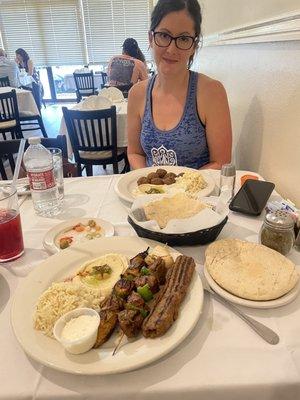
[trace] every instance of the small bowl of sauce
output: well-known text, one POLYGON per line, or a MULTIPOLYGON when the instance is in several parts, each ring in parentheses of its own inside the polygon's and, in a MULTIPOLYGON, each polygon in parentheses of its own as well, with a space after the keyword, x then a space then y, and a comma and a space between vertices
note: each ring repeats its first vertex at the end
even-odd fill
POLYGON ((56 321, 53 329, 53 333, 56 340, 59 341, 68 352, 74 354, 81 354, 90 350, 95 343, 97 337, 98 327, 100 323, 100 317, 97 311, 90 308, 77 308, 65 314, 56 321))

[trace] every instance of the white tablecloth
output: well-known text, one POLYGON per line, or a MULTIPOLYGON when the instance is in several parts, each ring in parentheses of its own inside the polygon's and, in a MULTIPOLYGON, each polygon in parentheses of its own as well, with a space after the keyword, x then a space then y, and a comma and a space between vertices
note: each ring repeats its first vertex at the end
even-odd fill
MULTIPOLYGON (((254 400, 296 400, 300 398, 300 295, 293 303, 277 309, 263 310, 243 308, 247 313, 276 331, 280 337, 280 343, 275 346, 267 344, 241 320, 226 308, 206 295, 200 320, 191 334, 172 352, 156 362, 138 370, 118 375, 87 377, 62 373, 43 366, 26 356, 15 339, 10 324, 10 311, 13 294, 18 285, 34 267, 36 263, 48 257, 42 246, 42 239, 47 230, 62 220, 75 217, 97 217, 108 219, 114 224, 118 235, 136 235, 126 222, 127 217, 126 210, 117 197, 113 189, 120 176, 103 176, 97 177, 69 179, 65 181, 66 205, 65 212, 56 219, 37 217, 34 213, 30 197, 21 204, 21 213, 25 243, 25 254, 17 261, 0 265, 0 379, 1 385, 0 400, 38 399, 47 400, 77 399, 114 400, 120 398, 124 400, 165 400, 254 400)), ((253 218, 231 213, 228 222, 219 237, 256 238, 263 217, 253 218)), ((203 264, 206 246, 176 247, 183 253, 193 256, 198 263, 203 264)), ((293 250, 289 257, 300 264, 300 254, 293 250)), ((213 174, 218 182, 218 171, 213 174)), ((23 319, 31 317, 25 314, 23 319)))
MULTIPOLYGON (((0 93, 5 93, 9 92, 13 89, 15 89, 16 90, 17 100, 19 111, 20 112, 30 112, 35 113, 32 115, 36 115, 40 114, 31 91, 26 90, 17 88, 9 87, 0 87, 0 93)), ((0 104, 0 108, 1 110, 1 106, 0 104)))
MULTIPOLYGON (((123 100, 125 101, 115 103, 117 115, 117 146, 120 148, 127 147, 127 141, 128 143, 127 136, 127 101, 123 100)), ((64 117, 62 117, 60 127, 59 134, 67 136, 67 141, 68 155, 71 159, 73 152, 64 117)), ((75 105, 72 109, 75 110, 82 110, 82 106, 85 100, 75 105)), ((87 110, 90 111, 92 110, 87 110)))

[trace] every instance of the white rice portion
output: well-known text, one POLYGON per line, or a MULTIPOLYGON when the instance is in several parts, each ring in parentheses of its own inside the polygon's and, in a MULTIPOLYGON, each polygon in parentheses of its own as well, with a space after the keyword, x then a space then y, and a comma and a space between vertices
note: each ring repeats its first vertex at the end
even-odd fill
POLYGON ((46 335, 53 338, 53 328, 56 321, 64 314, 76 308, 85 307, 91 308, 99 311, 100 300, 101 300, 99 291, 85 286, 79 283, 67 282, 60 282, 56 283, 53 283, 40 297, 38 301, 34 315, 34 328, 41 331, 46 335))
POLYGON ((189 171, 182 174, 184 175, 177 178, 176 179, 176 186, 181 187, 183 187, 187 193, 193 194, 207 187, 207 183, 202 175, 198 172, 189 171))

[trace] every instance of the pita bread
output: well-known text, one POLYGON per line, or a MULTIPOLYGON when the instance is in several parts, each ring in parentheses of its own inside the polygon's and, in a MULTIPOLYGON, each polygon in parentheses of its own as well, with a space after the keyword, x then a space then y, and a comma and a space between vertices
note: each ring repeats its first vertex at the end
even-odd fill
POLYGON ((289 292, 296 284, 299 277, 295 268, 295 264, 279 253, 265 246, 236 239, 226 239, 213 242, 207 249, 205 253, 205 265, 208 271, 217 284, 229 292, 241 298, 252 300, 271 300, 279 298, 289 292))
POLYGON ((179 193, 171 197, 166 197, 161 200, 154 201, 144 205, 144 209, 145 215, 147 220, 156 220, 160 228, 165 228, 170 219, 183 219, 191 217, 197 214, 208 206, 198 200, 189 197, 183 193, 179 193))

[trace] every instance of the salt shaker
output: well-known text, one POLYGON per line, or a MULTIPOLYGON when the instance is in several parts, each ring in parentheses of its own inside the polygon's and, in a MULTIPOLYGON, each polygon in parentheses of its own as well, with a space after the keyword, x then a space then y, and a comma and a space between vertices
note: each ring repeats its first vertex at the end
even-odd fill
POLYGON ((220 178, 220 195, 226 194, 226 197, 228 197, 228 201, 233 197, 234 193, 235 182, 236 176, 236 170, 234 165, 232 164, 224 164, 222 166, 220 178))

